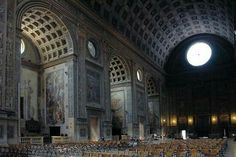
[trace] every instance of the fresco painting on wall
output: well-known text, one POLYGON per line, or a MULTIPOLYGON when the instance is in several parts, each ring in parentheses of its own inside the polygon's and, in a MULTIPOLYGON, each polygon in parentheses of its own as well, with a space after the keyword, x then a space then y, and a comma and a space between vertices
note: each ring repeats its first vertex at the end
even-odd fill
POLYGON ((27 98, 26 98, 27 100, 28 112, 27 116, 28 114, 28 119, 34 118, 35 111, 34 106, 33 104, 32 106, 32 100, 31 102, 32 98, 32 94, 34 93, 31 83, 31 80, 24 80, 25 88, 27 94, 27 98))
POLYGON ((24 118, 26 120, 35 119, 33 120, 38 120, 38 81, 38 74, 37 72, 27 68, 23 67, 21 67, 21 71, 20 92, 20 97, 22 97, 22 109, 23 107, 22 114, 22 118, 24 118))
POLYGON ((27 79, 22 81, 21 82, 21 92, 22 96, 26 98, 26 101, 23 103, 26 103, 27 109, 27 119, 35 118, 34 117, 35 111, 34 109, 34 105, 36 105, 32 103, 34 103, 32 100, 33 95, 34 91, 32 87, 31 82, 33 80, 27 79))
POLYGON ((124 119, 124 95, 123 91, 118 91, 120 92, 112 92, 111 95, 111 107, 113 114, 113 123, 115 127, 116 125, 116 127, 121 129, 122 127, 122 123, 124 119))
POLYGON ((47 74, 46 77, 46 115, 47 115, 46 119, 47 123, 52 125, 55 124, 63 124, 65 120, 64 111, 64 70, 59 70, 47 74))
POLYGON ((93 103, 97 103, 100 104, 100 75, 98 73, 88 70, 87 73, 87 102, 93 103))

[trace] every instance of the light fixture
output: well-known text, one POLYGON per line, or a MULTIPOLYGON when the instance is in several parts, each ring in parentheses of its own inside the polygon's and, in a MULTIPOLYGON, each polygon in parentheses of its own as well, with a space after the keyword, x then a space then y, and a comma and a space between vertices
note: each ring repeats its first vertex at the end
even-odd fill
POLYGON ((161 125, 165 125, 166 123, 166 119, 165 118, 161 118, 161 125))
POLYGON ((211 118, 212 125, 213 124, 217 124, 217 116, 213 115, 211 118))
POLYGON ((236 124, 236 113, 232 113, 231 116, 231 122, 232 124, 236 124))
POLYGON ((193 118, 194 117, 190 116, 188 118, 188 125, 192 125, 193 123, 193 118))
POLYGON ((176 116, 172 116, 171 121, 171 126, 177 126, 177 117, 176 116))
POLYGON ((176 120, 174 118, 172 121, 173 124, 176 124, 176 120))
POLYGON ((203 65, 208 62, 211 57, 212 53, 212 49, 211 48, 207 43, 203 42, 197 42, 190 46, 190 47, 187 52, 187 59, 190 65, 191 64, 193 66, 199 66, 203 65))

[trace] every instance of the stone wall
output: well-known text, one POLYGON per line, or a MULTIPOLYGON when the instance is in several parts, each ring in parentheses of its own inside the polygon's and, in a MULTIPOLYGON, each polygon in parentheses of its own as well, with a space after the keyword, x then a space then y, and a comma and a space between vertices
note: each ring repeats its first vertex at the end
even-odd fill
POLYGON ((95 117, 99 119, 99 136, 108 139, 112 139, 112 133, 111 88, 109 73, 109 67, 112 56, 117 55, 124 57, 130 70, 130 86, 124 88, 125 93, 125 120, 124 124, 126 131, 129 135, 139 137, 139 132, 140 122, 144 128, 145 135, 149 133, 149 121, 145 116, 148 110, 148 103, 146 90, 145 77, 146 73, 155 74, 155 79, 159 79, 164 82, 163 72, 151 63, 147 59, 143 60, 142 52, 124 37, 107 25, 93 13, 89 10, 77 4, 72 5, 66 1, 51 1, 41 0, 36 2, 24 0, 18 1, 6 0, 0 3, 0 16, 1 20, 0 25, 0 83, 0 119, 2 126, 0 126, 0 137, 4 139, 2 143, 14 143, 20 135, 20 128, 24 127, 23 124, 17 123, 19 116, 18 111, 20 95, 18 96, 22 88, 21 94, 28 92, 27 100, 31 102, 29 108, 28 118, 32 117, 42 123, 42 133, 49 133, 49 126, 61 126, 61 133, 70 135, 75 140, 86 140, 90 138, 90 121, 91 117, 95 117), (20 86, 20 67, 21 62, 20 49, 20 44, 21 32, 31 42, 35 44, 40 57, 40 61, 37 66, 31 65, 26 67, 35 66, 37 73, 26 68, 22 70, 22 80, 20 86), (45 14, 46 11, 51 24, 40 30, 41 25, 33 29, 40 21, 45 23, 45 17, 41 21, 38 14, 45 14), (35 16, 34 23, 26 23, 31 14, 35 16), (137 78, 137 70, 141 70, 143 79, 138 81, 137 78), (61 38, 57 38, 61 33, 53 30, 58 29, 57 25, 61 26, 59 31, 64 32, 61 38), (22 82, 28 82, 27 90, 22 82), (90 42, 92 42, 96 52, 91 47, 90 42), (45 41, 45 47, 39 44, 45 41), (51 28, 54 32, 46 31, 51 28), (29 80, 34 86, 30 87, 29 80), (5 135, 9 131, 9 138, 5 135), (38 73, 38 86, 36 79, 38 73), (38 91, 37 99, 35 91, 38 91), (38 105, 40 110, 36 112, 38 105), (45 34, 41 32, 45 29, 45 34), (17 28, 17 34, 15 29, 13 28, 17 28), (53 38, 53 42, 49 41, 53 38), (54 52, 55 45, 57 47, 54 52))
POLYGON ((173 131, 169 132, 178 132, 182 129, 187 129, 190 133, 194 133, 200 136, 223 136, 223 131, 225 128, 227 136, 231 136, 231 134, 235 132, 235 124, 232 118, 236 111, 235 104, 234 106, 235 98, 235 86, 236 80, 234 67, 229 68, 203 74, 191 74, 176 78, 171 80, 168 87, 169 114, 169 125, 170 127, 171 117, 173 116, 177 116, 177 126, 169 128, 173 131), (189 124, 188 120, 189 116, 193 118, 193 124, 189 124), (211 119, 215 116, 215 120, 211 119))

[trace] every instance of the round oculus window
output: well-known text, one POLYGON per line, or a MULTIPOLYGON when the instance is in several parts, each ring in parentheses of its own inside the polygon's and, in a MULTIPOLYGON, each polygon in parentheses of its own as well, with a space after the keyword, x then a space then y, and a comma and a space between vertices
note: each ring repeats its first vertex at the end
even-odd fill
POLYGON ((95 44, 91 41, 88 41, 87 46, 89 52, 91 56, 95 58, 97 54, 95 53, 97 53, 96 50, 95 44))
POLYGON ((139 68, 137 71, 137 79, 138 81, 142 81, 142 72, 139 68))
POLYGON ((207 63, 211 57, 212 53, 212 49, 211 48, 207 43, 203 42, 198 42, 192 45, 191 46, 188 50, 187 53, 187 59, 190 65, 191 64, 193 66, 199 66, 203 65, 207 63))
POLYGON ((21 54, 24 53, 25 49, 25 44, 23 40, 21 40, 21 48, 20 46, 21 51, 20 49, 21 54))

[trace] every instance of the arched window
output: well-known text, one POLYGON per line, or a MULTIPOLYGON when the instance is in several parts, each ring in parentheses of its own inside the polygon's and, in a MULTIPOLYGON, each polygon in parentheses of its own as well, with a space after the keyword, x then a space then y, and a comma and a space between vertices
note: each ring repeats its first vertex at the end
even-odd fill
POLYGON ((25 44, 23 40, 21 38, 21 51, 20 49, 21 54, 24 53, 25 49, 25 44))
POLYGON ((141 70, 139 68, 136 73, 137 77, 137 80, 141 82, 143 78, 143 74, 141 70))

